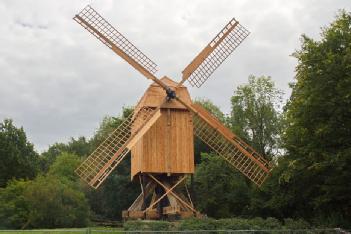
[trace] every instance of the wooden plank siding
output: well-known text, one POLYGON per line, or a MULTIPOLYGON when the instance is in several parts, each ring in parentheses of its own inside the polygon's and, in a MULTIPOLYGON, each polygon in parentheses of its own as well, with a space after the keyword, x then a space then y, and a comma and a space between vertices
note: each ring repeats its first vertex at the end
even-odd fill
POLYGON ((131 150, 132 157, 131 164, 131 174, 132 178, 140 172, 145 173, 194 173, 194 148, 192 116, 189 111, 180 109, 170 109, 170 113, 168 116, 168 109, 163 108, 161 111, 161 117, 156 122, 131 150), (169 122, 170 126, 166 127, 169 122))
MULTIPOLYGON (((182 104, 175 100, 171 100, 163 104, 161 108, 161 116, 156 122, 135 145, 131 150, 131 174, 132 178, 139 173, 194 173, 194 147, 192 115, 190 111, 182 104)), ((154 82, 147 90, 139 102, 135 109, 137 110, 143 107, 149 107, 156 108, 165 101, 166 95, 164 89, 154 82)), ((161 80, 169 87, 176 90, 177 94, 188 104, 192 104, 190 96, 186 87, 182 85, 177 88, 178 84, 165 76, 161 80)))

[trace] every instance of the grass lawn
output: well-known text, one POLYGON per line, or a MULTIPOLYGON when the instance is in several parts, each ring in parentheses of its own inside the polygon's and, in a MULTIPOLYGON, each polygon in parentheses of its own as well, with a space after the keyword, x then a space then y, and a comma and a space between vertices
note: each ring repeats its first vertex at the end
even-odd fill
POLYGON ((108 233, 117 234, 123 233, 123 228, 103 228, 100 227, 96 228, 90 228, 90 232, 89 232, 88 228, 84 228, 64 229, 44 229, 24 230, 0 230, 0 234, 22 234, 26 233, 31 234, 56 234, 60 233, 69 234, 83 234, 87 233, 96 234, 104 234, 108 233))

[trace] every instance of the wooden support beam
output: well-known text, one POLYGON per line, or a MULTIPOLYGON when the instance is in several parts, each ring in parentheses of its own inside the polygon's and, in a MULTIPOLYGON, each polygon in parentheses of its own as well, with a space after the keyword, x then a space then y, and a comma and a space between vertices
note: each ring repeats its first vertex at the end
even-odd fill
POLYGON ((145 194, 145 199, 147 198, 154 189, 156 185, 151 180, 145 187, 144 195, 142 192, 128 209, 128 211, 137 210, 142 210, 142 206, 144 198, 143 195, 144 197, 145 194))
MULTIPOLYGON (((189 209, 193 211, 193 212, 197 214, 200 213, 196 210, 190 205, 186 202, 182 200, 179 196, 172 191, 169 191, 169 193, 170 193, 179 201, 183 204, 189 209)), ((160 185, 166 190, 168 190, 170 189, 163 184, 157 179, 152 175, 151 174, 147 174, 148 176, 160 185)))
POLYGON ((180 206, 166 206, 168 207, 163 207, 163 214, 179 214, 181 213, 180 206))
MULTIPOLYGON (((152 209, 152 207, 162 200, 162 199, 170 193, 171 193, 173 189, 181 183, 186 177, 185 175, 184 177, 183 177, 175 184, 170 188, 168 188, 165 186, 163 186, 166 191, 166 192, 150 205, 144 212, 146 212, 151 209, 152 209)), ((149 173, 148 175, 150 176, 149 173)))
POLYGON ((186 191, 188 196, 188 198, 190 202, 192 207, 194 206, 189 192, 187 185, 185 184, 186 191))

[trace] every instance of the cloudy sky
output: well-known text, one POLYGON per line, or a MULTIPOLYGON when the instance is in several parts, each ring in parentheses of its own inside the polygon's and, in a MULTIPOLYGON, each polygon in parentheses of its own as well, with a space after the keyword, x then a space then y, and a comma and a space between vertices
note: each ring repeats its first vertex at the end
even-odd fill
POLYGON ((17 126, 23 126, 29 139, 39 152, 47 149, 50 144, 68 141, 70 137, 91 136, 105 115, 118 115, 122 107, 135 104, 150 83, 137 72, 74 21, 71 18, 89 3, 93 7, 140 49, 159 65, 157 76, 167 75, 176 80, 180 80, 182 70, 233 16, 243 25, 251 31, 250 35, 200 89, 189 88, 192 97, 205 97, 210 99, 226 113, 230 111, 230 98, 238 85, 245 83, 250 74, 271 76, 279 88, 285 91, 287 97, 291 94, 287 84, 293 80, 296 61, 291 55, 300 46, 300 36, 304 33, 315 39, 319 38, 320 27, 325 26, 333 20, 338 9, 351 10, 351 0, 302 0, 298 1, 270 0, 195 0, 191 1, 183 0, 114 0, 79 1, 65 0, 0 0, 0 120, 11 117, 17 126))

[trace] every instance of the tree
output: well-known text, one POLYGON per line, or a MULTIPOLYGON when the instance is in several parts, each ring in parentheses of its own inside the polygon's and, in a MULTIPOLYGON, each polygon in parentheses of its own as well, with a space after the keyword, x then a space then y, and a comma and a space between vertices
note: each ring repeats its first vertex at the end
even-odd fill
POLYGON ((74 171, 78 166, 81 162, 78 157, 78 156, 73 154, 64 152, 65 153, 60 154, 55 161, 50 167, 48 173, 48 175, 56 176, 58 178, 63 182, 77 182, 79 178, 77 176, 74 171))
POLYGON ((303 35, 301 49, 294 54, 298 61, 296 72, 296 83, 292 85, 292 94, 286 108, 287 124, 288 124, 284 138, 284 142, 287 152, 287 157, 290 161, 286 170, 281 177, 284 183, 288 184, 287 194, 298 191, 291 203, 295 208, 295 213, 311 217, 316 216, 323 218, 334 225, 346 225, 351 226, 351 133, 351 22, 351 13, 342 10, 333 22, 322 30, 320 42, 303 35), (303 214, 298 209, 309 211, 303 214))
POLYGON ((29 212, 27 221, 24 227, 41 228, 76 227, 82 227, 87 226, 89 214, 89 207, 84 194, 75 187, 63 182, 58 177, 50 175, 45 176, 39 176, 33 181, 31 181, 24 193, 24 196, 29 208, 29 212))
MULTIPOLYGON (((213 115, 215 117, 223 123, 226 124, 227 120, 225 114, 221 111, 219 107, 214 104, 211 100, 202 98, 198 98, 193 102, 200 105, 213 115)), ((194 150, 195 164, 199 164, 201 161, 201 154, 204 153, 210 153, 211 151, 207 144, 206 144, 200 139, 196 137, 195 136, 194 143, 194 150)))
POLYGON ((56 143, 50 146, 49 149, 41 154, 41 162, 40 160, 41 166, 41 170, 45 172, 47 172, 50 166, 54 163, 58 156, 65 152, 68 152, 76 155, 81 157, 85 157, 91 153, 92 151, 92 147, 91 143, 84 137, 82 136, 75 139, 76 138, 71 138, 69 142, 65 144, 66 143, 56 143))
POLYGON ((68 152, 67 148, 68 148, 66 144, 62 143, 54 143, 54 144, 49 146, 48 150, 43 152, 40 156, 40 165, 41 171, 46 172, 47 172, 51 164, 56 160, 57 156, 61 154, 63 152, 68 152))
MULTIPOLYGON (((285 171, 289 162, 289 161, 285 156, 277 157, 276 165, 271 172, 271 174, 261 187, 252 186, 250 192, 250 204, 248 208, 248 212, 249 216, 254 217, 275 217, 281 219, 294 217, 297 218, 306 217, 304 216, 298 216, 295 211, 298 209, 305 213, 310 212, 309 210, 306 210, 302 207, 295 207, 296 203, 294 202, 301 192, 302 189, 298 190, 290 191, 289 193, 285 192, 289 189, 289 184, 285 183, 281 178, 282 175, 285 171)), ((301 183, 301 187, 307 186, 301 183)))
MULTIPOLYGON (((67 143, 56 143, 49 147, 47 151, 41 154, 43 171, 60 179, 61 183, 69 184, 75 181, 79 178, 73 171, 79 164, 77 156, 72 157, 72 154, 79 156, 83 160, 90 155, 95 148, 116 128, 132 113, 133 108, 129 107, 124 107, 121 114, 116 117, 111 117, 107 116, 103 119, 91 140, 84 137, 73 138, 67 143)), ((77 188, 82 190, 86 195, 92 211, 93 218, 107 218, 111 219, 120 218, 122 210, 127 208, 137 195, 139 187, 135 187, 130 180, 130 163, 128 156, 97 190, 91 190, 87 185, 83 184, 83 188, 77 188), (128 194, 131 196, 124 196, 128 194)))
POLYGON ((128 208, 140 193, 140 186, 139 186, 131 181, 130 168, 130 157, 126 157, 118 166, 109 176, 100 187, 96 190, 91 189, 87 190, 87 195, 91 208, 94 213, 93 219, 121 219, 122 211, 128 209, 128 208))
POLYGON ((231 166, 220 157, 212 154, 202 154, 202 162, 197 167, 194 177, 196 193, 196 206, 203 212, 211 217, 218 218, 229 217, 241 215, 245 212, 249 204, 249 188, 244 177, 239 172, 234 170, 231 166))
POLYGON ((219 107, 214 104, 211 100, 204 98, 196 98, 194 102, 200 105, 208 111, 219 120, 223 123, 226 124, 227 121, 226 118, 225 114, 221 111, 219 107))
POLYGON ((123 107, 121 115, 116 117, 106 116, 104 118, 100 124, 99 128, 96 131, 93 137, 90 142, 90 143, 94 149, 95 148, 115 129, 132 113, 133 109, 133 107, 123 107))
POLYGON ((35 151, 33 146, 27 139, 25 132, 23 128, 16 128, 13 123, 13 121, 9 119, 5 119, 0 125, 0 187, 4 187, 8 181, 12 179, 27 178, 29 179, 34 178, 37 173, 39 164, 39 156, 35 151))
POLYGON ((0 229, 10 229, 14 228, 17 229, 22 227, 27 221, 30 209, 28 204, 25 199, 23 195, 25 190, 28 186, 28 182, 21 179, 22 180, 12 180, 7 184, 6 188, 0 188, 0 229))
POLYGON ((282 99, 282 92, 276 88, 270 77, 260 76, 262 77, 256 77, 251 75, 248 80, 249 84, 239 85, 231 99, 232 106, 230 122, 232 130, 256 149, 260 153, 269 159, 279 151, 279 144, 280 134, 282 130, 282 126, 281 115, 279 109, 282 99))
POLYGON ((38 176, 33 180, 24 181, 22 180, 14 180, 10 182, 6 188, 0 189, 0 227, 9 228, 44 228, 67 227, 82 227, 87 225, 89 216, 89 206, 84 194, 79 186, 77 178, 73 176, 75 168, 79 162, 78 156, 66 153, 59 155, 47 174, 38 176))
MULTIPOLYGON (((140 188, 131 182, 130 169, 130 153, 126 157, 101 185, 96 191, 89 188, 85 188, 85 192, 87 195, 93 214, 93 218, 100 219, 121 219, 121 215, 122 211, 128 208, 140 192, 140 188)), ((116 128, 132 113, 133 109, 129 107, 124 107, 120 116, 114 117, 105 117, 93 137, 89 142, 94 150, 115 128, 116 128)))

